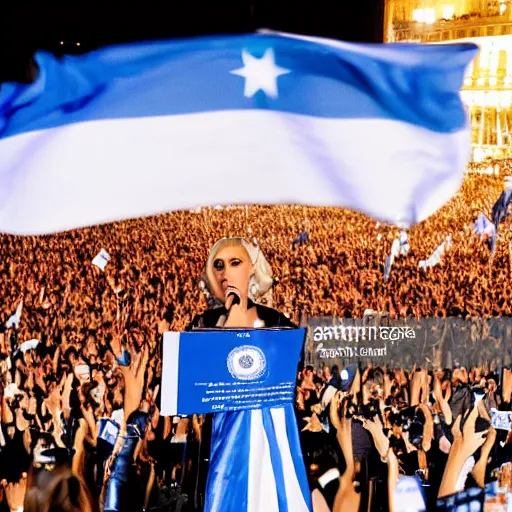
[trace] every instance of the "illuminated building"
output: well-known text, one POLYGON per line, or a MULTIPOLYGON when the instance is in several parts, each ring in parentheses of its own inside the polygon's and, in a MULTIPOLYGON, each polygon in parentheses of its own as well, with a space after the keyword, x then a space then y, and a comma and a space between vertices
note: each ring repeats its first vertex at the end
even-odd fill
POLYGON ((480 161, 487 157, 503 157, 512 156, 512 0, 385 0, 384 38, 386 42, 450 43, 457 42, 475 42, 481 49, 477 57, 468 69, 464 82, 462 97, 470 112, 474 161, 480 161))

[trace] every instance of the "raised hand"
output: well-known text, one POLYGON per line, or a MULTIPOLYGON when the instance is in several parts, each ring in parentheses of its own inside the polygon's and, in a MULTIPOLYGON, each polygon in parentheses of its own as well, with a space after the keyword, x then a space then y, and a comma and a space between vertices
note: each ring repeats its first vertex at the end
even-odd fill
POLYGON ((472 475, 476 482, 479 487, 484 488, 485 486, 485 477, 489 454, 495 442, 497 433, 495 429, 491 428, 488 432, 487 436, 480 452, 480 456, 472 471, 472 475))
POLYGON ((434 437, 434 424, 432 415, 430 409, 426 403, 422 403, 419 408, 423 412, 425 419, 424 431, 422 443, 422 448, 424 452, 428 452, 431 447, 431 443, 434 437))
POLYGON ((424 404, 428 402, 429 397, 430 393, 429 382, 429 376, 427 371, 422 369, 420 381, 421 383, 421 403, 424 404))
POLYGON ((316 413, 313 413, 311 417, 307 417, 303 419, 307 421, 307 425, 302 429, 303 433, 305 431, 318 432, 322 432, 323 428, 316 413))
POLYGON ((4 479, 2 482, 8 506, 9 506, 10 510, 15 511, 23 509, 24 501, 26 492, 27 474, 23 473, 20 479, 17 483, 8 483, 4 479))
POLYGON ((411 378, 410 389, 411 398, 410 399, 410 406, 417 406, 420 401, 420 397, 422 386, 422 373, 415 371, 411 378))
POLYGON ((38 366, 33 370, 33 371, 35 375, 35 383, 45 394, 46 392, 46 385, 44 381, 44 373, 42 367, 38 366))
POLYGON ((383 396, 384 400, 391 396, 392 384, 391 379, 388 373, 386 372, 384 373, 384 377, 383 396))
POLYGON ((63 389, 62 394, 62 410, 66 419, 68 419, 70 415, 71 411, 70 399, 72 388, 74 376, 71 372, 61 383, 63 389))
MULTIPOLYGON (((347 410, 350 399, 346 398, 342 400, 341 409, 341 418, 338 414, 338 419, 337 438, 341 448, 346 464, 346 470, 340 478, 340 485, 334 503, 333 512, 358 512, 361 498, 361 495, 355 491, 354 485, 355 467, 354 462, 352 440, 352 420, 347 417, 347 410)), ((334 408, 331 405, 331 414, 334 408)), ((339 399, 335 401, 337 404, 339 399)))
POLYGON ((445 423, 450 426, 453 420, 451 409, 448 403, 448 401, 443 393, 442 388, 441 382, 437 374, 434 377, 434 396, 444 416, 445 423))
POLYGON ((404 369, 399 369, 401 370, 395 370, 395 376, 397 381, 400 386, 406 386, 408 383, 407 377, 406 377, 404 369))
POLYGON ((130 367, 121 366, 119 369, 123 376, 125 384, 124 393, 124 415, 126 422, 131 414, 139 408, 142 398, 144 384, 144 380, 149 356, 149 351, 146 345, 143 350, 142 358, 137 368, 134 361, 130 367))
POLYGON ((475 406, 467 418, 462 431, 462 451, 467 457, 471 456, 479 448, 484 444, 487 435, 489 431, 487 430, 477 433, 475 431, 475 425, 478 414, 478 408, 475 406))
POLYGON ((512 391, 512 371, 508 369, 505 369, 503 373, 503 374, 502 397, 504 402, 508 403, 511 401, 512 391))
POLYGON ((464 464, 470 456, 474 454, 476 450, 483 445, 489 432, 487 431, 475 433, 475 425, 478 414, 478 408, 474 407, 467 415, 462 432, 460 427, 462 418, 460 414, 456 419, 452 428, 452 432, 454 439, 448 458, 443 477, 439 490, 438 497, 444 497, 457 492, 457 481, 464 464))
POLYGON ((385 435, 382 423, 378 415, 375 415, 371 420, 364 418, 359 418, 362 422, 364 428, 370 432, 374 441, 375 446, 380 454, 381 458, 386 458, 390 447, 389 438, 385 435))
POLYGON ((331 423, 338 432, 341 428, 341 423, 339 414, 339 410, 341 403, 342 397, 341 392, 337 392, 331 400, 330 405, 330 419, 331 423))
POLYGON ((13 415, 12 410, 8 403, 8 401, 4 399, 1 404, 2 410, 2 424, 7 425, 12 423, 14 418, 13 415))

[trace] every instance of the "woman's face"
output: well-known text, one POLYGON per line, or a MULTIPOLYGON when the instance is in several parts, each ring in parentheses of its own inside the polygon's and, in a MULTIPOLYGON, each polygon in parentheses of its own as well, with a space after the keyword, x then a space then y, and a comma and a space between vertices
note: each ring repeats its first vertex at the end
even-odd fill
POLYGON ((248 296, 249 281, 253 271, 252 263, 246 250, 241 246, 225 247, 220 249, 213 260, 213 276, 216 281, 216 286, 219 295, 218 299, 224 300, 230 288, 236 289, 245 302, 248 296))

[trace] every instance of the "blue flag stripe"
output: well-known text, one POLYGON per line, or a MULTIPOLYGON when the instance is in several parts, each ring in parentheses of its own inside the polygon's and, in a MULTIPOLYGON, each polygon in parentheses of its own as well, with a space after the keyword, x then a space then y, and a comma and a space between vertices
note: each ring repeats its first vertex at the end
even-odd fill
POLYGON ((212 438, 209 473, 208 474, 205 507, 205 512, 225 512, 226 510, 241 511, 247 510, 248 504, 248 493, 249 469, 248 465, 250 450, 251 411, 241 411, 214 415, 213 421, 212 438))
POLYGON ((408 45, 387 45, 383 47, 344 44, 340 48, 299 38, 257 34, 244 36, 201 38, 190 40, 111 47, 83 56, 65 57, 62 62, 42 51, 35 56, 41 73, 33 85, 6 84, 0 92, 0 137, 6 137, 29 131, 39 130, 92 120, 176 115, 233 110, 268 109, 317 117, 347 119, 386 119, 402 121, 442 133, 452 133, 466 127, 466 118, 459 94, 465 68, 476 53, 476 47, 470 44, 430 46, 408 45), (275 64, 289 72, 276 77, 278 96, 270 99, 261 89, 250 97, 244 96, 245 78, 232 72, 243 68, 243 51, 255 59, 262 59, 268 50, 272 50, 275 64))

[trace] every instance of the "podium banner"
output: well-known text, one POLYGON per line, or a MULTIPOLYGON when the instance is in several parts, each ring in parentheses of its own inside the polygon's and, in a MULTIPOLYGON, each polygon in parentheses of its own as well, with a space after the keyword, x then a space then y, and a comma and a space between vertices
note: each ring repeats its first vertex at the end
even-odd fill
POLYGON ((163 345, 162 393, 161 414, 165 416, 216 413, 228 411, 255 409, 292 403, 294 399, 297 365, 301 358, 306 333, 305 329, 293 329, 215 330, 211 329, 183 333, 173 332, 164 332, 163 345))

